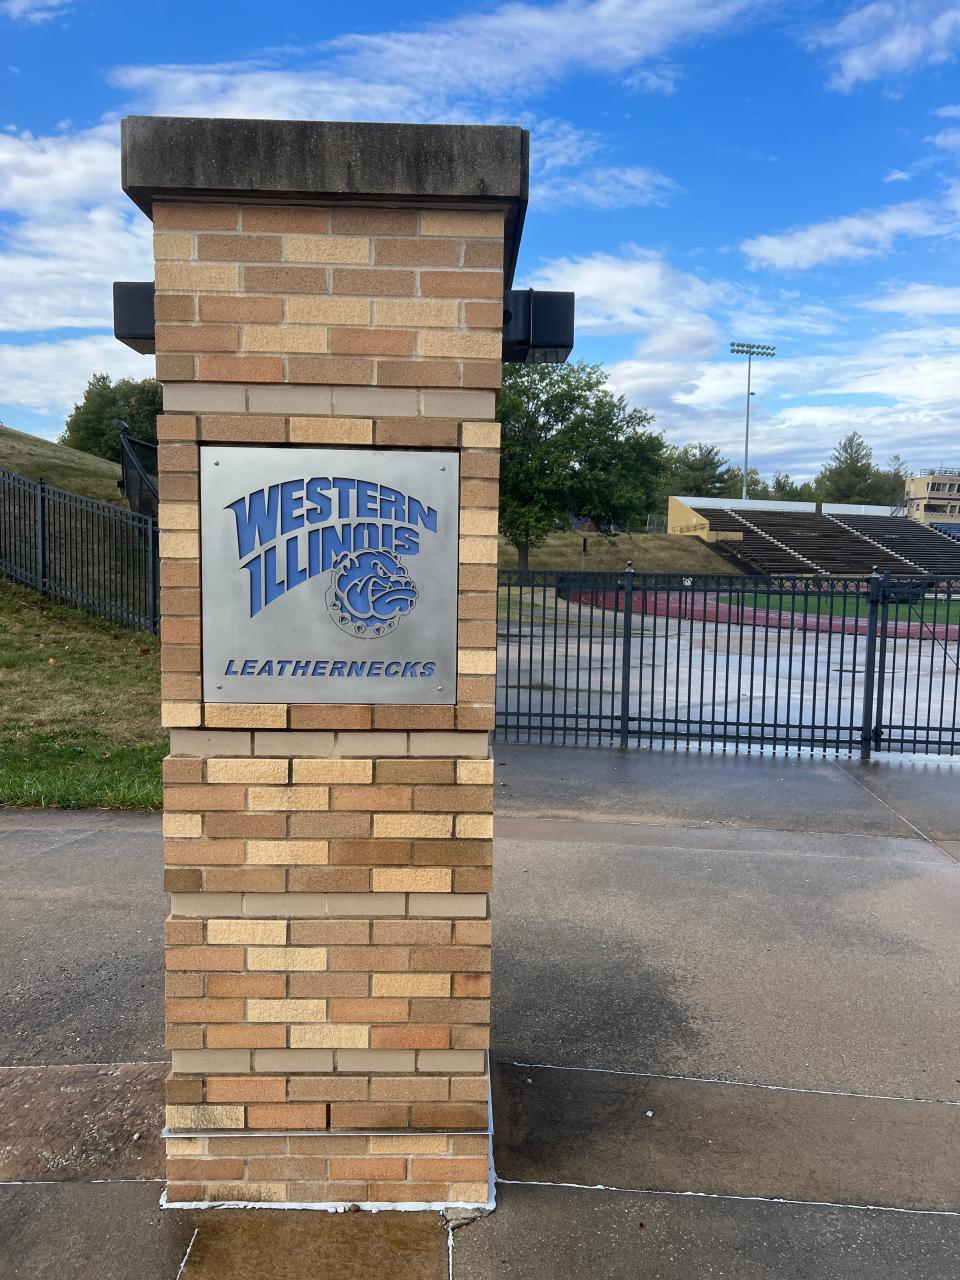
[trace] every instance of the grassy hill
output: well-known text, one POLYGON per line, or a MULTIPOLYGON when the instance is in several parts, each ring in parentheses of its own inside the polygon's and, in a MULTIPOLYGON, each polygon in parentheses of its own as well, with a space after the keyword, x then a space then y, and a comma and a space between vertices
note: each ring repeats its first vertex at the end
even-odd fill
MULTIPOLYGON (((642 573, 728 574, 740 572, 732 564, 696 538, 661 534, 622 534, 609 540, 596 533, 587 535, 588 549, 583 564, 586 571, 615 571, 623 569, 628 560, 632 561, 635 571, 642 573)), ((549 535, 543 546, 530 550, 530 569, 580 569, 581 534, 573 532, 549 535)), ((516 550, 501 537, 499 556, 500 568, 517 568, 516 550)))
POLYGON ((119 465, 86 453, 0 425, 0 465, 34 480, 42 479, 48 483, 89 497, 116 503, 123 503, 117 484, 121 473, 119 465))

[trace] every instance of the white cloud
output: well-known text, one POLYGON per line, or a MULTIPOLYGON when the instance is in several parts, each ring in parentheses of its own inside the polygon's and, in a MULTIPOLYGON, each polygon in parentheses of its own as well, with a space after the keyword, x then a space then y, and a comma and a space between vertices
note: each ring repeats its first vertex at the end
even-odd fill
POLYGON ((14 20, 34 24, 48 21, 66 11, 72 5, 72 0, 0 0, 0 14, 14 20))
POLYGON ((952 60, 960 42, 960 7, 951 0, 872 0, 853 9, 837 22, 823 26, 811 33, 807 40, 808 47, 826 51, 834 67, 830 87, 847 93, 859 84, 904 74, 920 67, 941 65, 952 60))
POLYGON ((915 283, 892 290, 884 296, 861 304, 866 310, 913 315, 960 315, 960 287, 915 283))
POLYGON ((893 183, 910 181, 912 176, 909 172, 897 168, 889 170, 883 179, 884 183, 893 183))
POLYGON ((760 235, 744 241, 740 246, 752 267, 763 267, 779 270, 803 270, 825 263, 841 261, 853 261, 889 253, 899 237, 926 237, 943 235, 957 228, 952 196, 941 205, 926 201, 909 202, 827 220, 781 233, 760 235))
POLYGON ((642 166, 598 166, 585 168, 573 173, 562 173, 538 180, 535 175, 531 180, 531 203, 545 210, 574 206, 606 210, 666 203, 678 188, 672 180, 656 171, 642 166))
POLYGON ((506 112, 515 119, 518 104, 570 76, 586 73, 621 77, 635 87, 662 92, 670 90, 678 74, 663 61, 666 54, 684 43, 722 29, 757 8, 756 0, 560 0, 553 4, 510 3, 403 31, 345 35, 304 51, 296 67, 268 57, 255 62, 202 65, 125 66, 113 73, 114 83, 137 94, 150 110, 161 114, 311 118, 420 120, 485 118, 506 112))
MULTIPOLYGON (((154 359, 138 355, 109 336, 101 335, 66 340, 62 342, 21 345, 0 343, 0 395, 5 405, 51 416, 59 425, 74 403, 79 400, 92 373, 102 371, 114 377, 128 376, 138 378, 153 377, 154 359)), ((16 421, 8 414, 8 425, 16 427, 16 421)))
POLYGON ((120 199, 119 127, 112 122, 78 132, 39 137, 27 132, 0 133, 0 208, 25 216, 72 202, 86 203, 111 197, 120 199))
POLYGON ((960 127, 954 127, 939 131, 938 133, 933 135, 927 140, 940 149, 951 151, 960 151, 960 127))

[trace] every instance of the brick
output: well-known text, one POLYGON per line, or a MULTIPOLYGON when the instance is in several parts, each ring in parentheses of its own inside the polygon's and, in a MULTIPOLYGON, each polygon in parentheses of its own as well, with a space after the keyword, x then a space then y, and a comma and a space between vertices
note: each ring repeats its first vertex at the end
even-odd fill
POLYGON ((282 975, 218 974, 209 976, 207 983, 208 995, 220 997, 271 999, 283 998, 286 993, 286 978, 282 975))
POLYGON ((449 1084, 449 1096, 451 1101, 462 1101, 485 1102, 489 1096, 489 1082, 485 1075, 458 1077, 451 1078, 449 1084))
POLYGON ((227 1182, 213 1181, 204 1184, 205 1198, 211 1202, 241 1200, 249 1202, 278 1203, 284 1201, 286 1194, 286 1185, 281 1182, 256 1182, 245 1180, 241 1182, 227 1182))
POLYGON ((204 994, 205 983, 203 974, 198 972, 166 972, 164 976, 163 990, 165 998, 201 998, 204 994))
POLYGON ((156 332, 156 346, 158 351, 171 352, 236 352, 238 348, 238 330, 235 325, 215 324, 178 325, 166 323, 157 325, 156 332))
POLYGON ((175 868, 166 867, 163 873, 163 886, 165 891, 169 893, 193 893, 200 892, 203 887, 202 873, 199 868, 173 867, 175 868))
POLYGON ((294 971, 287 975, 287 995, 292 998, 353 998, 366 997, 369 993, 369 976, 364 973, 341 973, 294 971))
POLYGON ((455 417, 459 420, 489 418, 495 418, 496 397, 492 391, 465 390, 457 391, 437 391, 423 391, 420 398, 422 413, 427 416, 438 417, 455 417))
POLYGON ((377 265, 418 266, 443 266, 450 267, 459 265, 460 245, 456 240, 437 240, 429 241, 418 238, 379 238, 374 241, 374 260, 377 265))
POLYGON ((403 840, 387 841, 362 838, 351 840, 336 840, 331 842, 330 861, 335 864, 344 865, 361 865, 366 866, 372 863, 383 865, 395 864, 406 865, 410 863, 411 842, 403 840))
POLYGON ((500 459, 498 450, 480 449, 464 449, 461 455, 461 476, 471 478, 498 478, 500 459))
POLYGON ((223 809, 236 810, 244 808, 244 791, 242 787, 225 785, 197 785, 195 786, 171 786, 166 789, 164 798, 165 806, 168 810, 202 811, 223 809))
POLYGON ((450 814, 409 814, 375 813, 373 817, 373 832, 375 838, 442 838, 451 836, 453 820, 450 814))
POLYGON ((286 1043, 287 1030, 285 1025, 257 1025, 241 1024, 239 1025, 222 1025, 212 1026, 207 1029, 207 1043, 209 1048, 231 1048, 240 1047, 253 1049, 270 1048, 282 1048, 286 1043))
POLYGON ((484 733, 468 733, 435 731, 421 733, 411 732, 409 736, 409 756, 441 757, 446 756, 487 758, 489 754, 489 736, 484 733))
POLYGON ((314 297, 290 297, 287 302, 287 321, 292 324, 355 325, 369 325, 371 317, 371 303, 369 299, 314 297))
POLYGON ((375 809, 394 811, 409 811, 412 807, 412 789, 408 787, 383 785, 368 783, 364 785, 332 787, 330 796, 331 808, 335 810, 360 810, 367 811, 375 809))
POLYGON ((371 1155, 438 1155, 446 1153, 448 1144, 446 1136, 420 1135, 406 1134, 397 1136, 391 1135, 373 1135, 369 1138, 368 1149, 371 1155))
POLYGON ((223 756, 232 756, 249 755, 251 747, 251 735, 247 732, 218 732, 209 730, 195 731, 180 730, 170 734, 170 750, 172 755, 223 756))
POLYGON ((336 755, 342 757, 359 757, 401 756, 407 754, 408 740, 406 733, 392 732, 363 732, 343 731, 337 733, 336 744, 336 755))
POLYGON ((502 302, 490 302, 468 301, 463 306, 465 326, 472 329, 485 328, 502 329, 503 323, 503 307, 502 302))
POLYGON ((250 1071, 250 1053, 245 1050, 202 1050, 198 1051, 174 1051, 172 1055, 172 1070, 177 1073, 194 1073, 203 1074, 225 1072, 236 1075, 250 1071))
POLYGON ((445 1025, 419 1025, 399 1025, 376 1027, 370 1028, 370 1043, 372 1048, 389 1049, 444 1049, 450 1045, 450 1028, 445 1025))
POLYGON ((166 1172, 169 1180, 178 1182, 193 1179, 200 1181, 224 1178, 242 1178, 244 1171, 244 1162, 239 1159, 210 1160, 168 1159, 166 1172))
POLYGON ((183 530, 165 531, 161 529, 159 535, 159 550, 162 558, 179 558, 196 557, 199 553, 199 538, 197 532, 193 530, 183 530))
MULTIPOLYGON (((169 412, 197 412, 204 411, 243 412, 246 408, 246 395, 243 388, 225 384, 213 385, 185 383, 165 385, 163 391, 163 399, 164 409, 169 412)), ((160 468, 162 473, 164 467, 161 461, 160 468)))
POLYGON ((490 1017, 490 1006, 487 1000, 420 998, 413 998, 411 1002, 410 1022, 424 1021, 433 1024, 446 1020, 458 1024, 488 1024, 490 1017))
POLYGON ((372 1203, 413 1202, 425 1204, 446 1199, 447 1184, 404 1181, 402 1182, 368 1182, 368 1198, 372 1203))
MULTIPOLYGON (((165 1026, 164 1045, 170 1049, 197 1049, 202 1048, 204 1041, 204 1026, 179 1024, 175 1026, 165 1026)), ((208 1028, 208 1034, 215 1029, 208 1028)))
POLYGON ((471 945, 490 946, 492 938, 491 920, 463 920, 454 922, 454 940, 456 945, 471 945))
MULTIPOLYGON (((449 946, 451 937, 451 923, 445 920, 378 920, 372 922, 371 929, 372 940, 375 945, 420 946, 449 946)), ((445 964, 437 968, 448 968, 445 964)))
MULTIPOLYGON (((175 321, 184 322, 195 320, 197 316, 197 309, 196 298, 191 294, 161 294, 155 298, 155 322, 175 321)), ((201 317, 205 319, 215 319, 220 317, 201 317)))
POLYGON ((369 268, 365 269, 333 268, 331 291, 334 295, 343 294, 350 295, 408 297, 414 294, 416 287, 416 274, 412 271, 369 268))
POLYGON ((291 443, 366 445, 373 444, 373 422, 369 419, 318 418, 294 417, 290 419, 289 430, 289 439, 291 443))
POLYGON ((450 1193, 451 1199, 454 1203, 479 1204, 485 1207, 490 1204, 490 1190, 486 1181, 473 1183, 454 1183, 450 1185, 450 1193))
MULTIPOLYGON (((327 706, 314 705, 294 707, 290 728, 297 730, 361 730, 368 729, 372 723, 370 707, 361 705, 327 706)), ((330 742, 332 746, 333 739, 323 739, 330 742)))
MULTIPOLYGON (((199 494, 199 481, 197 475, 171 473, 158 475, 158 489, 160 498, 166 500, 184 500, 197 501, 199 494)), ((161 564, 160 580, 162 584, 169 582, 173 584, 174 580, 169 576, 171 569, 177 576, 176 585, 183 585, 180 577, 186 569, 183 565, 166 566, 161 564)), ((199 582, 199 566, 194 566, 196 582, 199 582)))
POLYGON ((449 997, 451 993, 451 980, 449 974, 376 974, 372 975, 371 994, 375 997, 449 997))
POLYGON ((306 1076, 290 1078, 288 1087, 288 1096, 291 1101, 365 1102, 369 1095, 369 1085, 366 1076, 350 1077, 337 1077, 327 1076, 315 1077, 306 1076))
POLYGON ((446 387, 457 387, 460 383, 460 369, 457 363, 453 361, 420 359, 414 360, 390 360, 380 359, 377 364, 377 384, 383 386, 446 387))
POLYGON ((299 893, 318 893, 329 894, 352 893, 367 894, 370 890, 370 873, 366 867, 324 867, 292 868, 288 873, 288 890, 299 893))
POLYGON ((396 784, 438 784, 453 783, 455 779, 455 762, 450 759, 386 759, 375 761, 375 776, 377 783, 396 784))
POLYGON ((154 204, 152 212, 154 230, 180 229, 193 231, 206 230, 237 230, 239 210, 236 205, 163 202, 159 201, 154 204))
POLYGON ((418 338, 418 350, 420 355, 426 357, 444 357, 456 359, 500 359, 502 346, 502 337, 494 331, 480 330, 459 330, 453 331, 433 330, 422 330, 418 338))
POLYGON ((288 380, 292 382, 333 384, 364 385, 373 382, 373 365, 371 361, 352 356, 290 356, 287 360, 288 380))
POLYGON ((458 1049, 480 1049, 489 1050, 490 1044, 490 1030, 489 1025, 454 1026, 451 1027, 451 1047, 458 1049))
POLYGON ((321 786, 287 786, 267 787, 253 786, 248 789, 247 804, 251 811, 265 810, 270 811, 323 811, 329 807, 329 788, 321 786))
POLYGON ((416 337, 413 331, 368 328, 354 329, 339 328, 330 330, 330 350, 335 353, 364 355, 411 356, 415 353, 416 337))
POLYGON ((412 1180, 466 1181, 470 1180, 482 1181, 485 1188, 488 1171, 486 1159, 456 1158, 449 1157, 445 1159, 413 1158, 410 1163, 410 1176, 412 1180))
POLYGON ((487 912, 486 894, 430 893, 410 893, 408 903, 408 915, 413 916, 444 917, 485 917, 487 912))
POLYGON ((456 819, 456 824, 455 828, 457 837, 474 838, 493 838, 493 819, 492 814, 457 814, 456 819))
POLYGON ((504 248, 502 240, 475 240, 464 243, 462 265, 466 267, 494 267, 502 270, 504 261, 504 248))
POLYGON ((425 1072, 472 1073, 483 1073, 486 1069, 486 1054, 482 1051, 448 1051, 421 1051, 417 1056, 417 1070, 425 1072))
POLYGON ((399 416, 415 416, 418 412, 420 398, 415 390, 411 390, 370 387, 345 387, 333 389, 333 403, 337 414, 375 417, 384 415, 399 416))
POLYGON ((375 1022, 384 1023, 408 1021, 408 1005, 405 999, 372 999, 332 999, 329 1003, 329 1014, 331 1023, 352 1023, 375 1022))
POLYGON ((247 1119, 249 1127, 256 1129, 326 1129, 328 1119, 328 1107, 322 1104, 288 1103, 282 1105, 258 1104, 247 1106, 247 1119))
MULTIPOLYGON (((283 318, 283 302, 282 298, 244 296, 234 297, 212 295, 199 297, 199 318, 203 321, 218 321, 238 323, 280 324, 283 318)), ((193 316, 170 316, 169 319, 189 319, 193 316)))
POLYGON ((382 417, 377 419, 375 426, 376 442, 381 445, 426 448, 457 447, 458 425, 453 419, 428 419, 390 418, 382 417))
POLYGON ((190 381, 196 377, 196 363, 193 354, 182 354, 170 353, 161 351, 156 356, 155 362, 156 366, 155 375, 159 382, 190 381))
POLYGON ((416 211, 364 208, 346 208, 340 207, 331 209, 331 230, 335 233, 369 235, 413 236, 417 231, 416 211))
POLYGON ((251 1022, 273 1022, 300 1023, 325 1022, 327 1018, 327 1001, 320 999, 311 1000, 283 999, 252 999, 247 1001, 247 1020, 251 1022))
MULTIPOLYGON (((285 758, 291 756, 329 756, 334 750, 335 739, 333 733, 291 732, 258 732, 254 739, 254 750, 256 755, 261 756, 277 755, 285 758)), ((292 712, 310 708, 300 708, 293 706, 292 712)), ((300 726, 294 725, 294 731, 300 726)))
POLYGON ((397 1129, 409 1127, 408 1109, 405 1104, 369 1104, 333 1104, 330 1109, 330 1128, 335 1129, 397 1129))
POLYGON ((202 921, 188 920, 167 919, 164 923, 164 940, 167 946, 186 945, 200 945, 203 941, 203 925, 202 921))
POLYGON ((331 1025, 316 1024, 312 1025, 295 1025, 290 1027, 289 1035, 291 1048, 298 1049, 335 1049, 364 1047, 369 1043, 370 1033, 369 1027, 363 1024, 351 1025, 331 1025))
POLYGON ((282 760, 220 757, 207 762, 207 781, 213 783, 286 783, 288 771, 287 762, 282 760))
POLYGON ((327 351, 327 328, 315 326, 294 326, 288 325, 245 325, 243 331, 243 345, 245 351, 268 352, 297 352, 322 353, 327 351))
POLYGON ((441 301, 417 299, 383 300, 374 301, 374 323, 379 327, 436 328, 450 328, 459 325, 459 304, 455 301, 441 301))
POLYGON ((162 701, 161 706, 161 724, 163 728, 190 727, 198 725, 200 720, 199 705, 193 702, 162 701))
POLYGON ((323 267, 262 266, 244 266, 244 291, 254 293, 307 294, 315 295, 328 293, 328 270, 323 267))
POLYGON ((454 870, 454 892, 467 894, 478 893, 491 893, 493 886, 491 867, 459 867, 454 870))
MULTIPOLYGON (((243 812, 239 813, 212 813, 205 817, 207 835, 213 837, 237 837, 255 840, 284 836, 286 828, 286 821, 283 815, 273 814, 253 814, 243 812)), ((250 860, 250 855, 248 847, 247 855, 250 860)))
POLYGON ((285 887, 285 871, 281 868, 241 867, 215 867, 204 869, 204 891, 215 892, 253 894, 280 893, 285 887))
POLYGON ((444 1129, 486 1129, 488 1122, 487 1108, 484 1104, 468 1103, 432 1103, 418 1104, 412 1105, 411 1124, 413 1128, 444 1129))
POLYGON ((475 212, 456 210, 421 210, 420 215, 420 235, 425 236, 440 236, 502 238, 504 231, 504 216, 502 212, 475 212))
POLYGON ((269 1103, 284 1102, 286 1098, 286 1082, 284 1078, 268 1077, 240 1078, 234 1077, 220 1077, 207 1080, 207 1101, 214 1103, 258 1103, 265 1102, 269 1103))
POLYGON ((361 784, 373 782, 373 761, 364 759, 355 760, 332 758, 309 758, 307 759, 294 759, 292 763, 292 774, 294 783, 334 784, 361 784))
POLYGON ((193 970, 200 971, 223 970, 238 970, 243 967, 244 957, 242 947, 214 947, 210 946, 178 947, 168 945, 164 957, 165 967, 169 970, 193 970))
POLYGON ((490 972, 491 956, 489 947, 454 946, 415 948, 410 954, 410 968, 415 971, 427 972, 436 971, 463 972, 490 972))
POLYGON ((456 762, 456 779, 459 784, 492 786, 494 775, 494 759, 485 760, 461 760, 456 762))
POLYGON ((269 383, 283 381, 283 365, 280 357, 239 355, 227 356, 210 356, 200 355, 199 360, 199 378, 209 381, 255 383, 269 383))
POLYGON ((330 211, 325 208, 315 208, 286 205, 279 207, 253 205, 243 207, 241 213, 243 231, 274 231, 278 232, 307 231, 322 233, 329 231, 330 221, 330 211))
POLYGON ((491 982, 489 974, 471 974, 454 974, 452 996, 463 998, 485 998, 491 995, 491 982))
POLYGON ((239 287, 239 272, 237 266, 159 262, 155 266, 156 290, 165 290, 195 292, 236 292, 239 287))
POLYGON ((374 892, 449 892, 452 887, 451 870, 443 868, 425 867, 423 868, 374 868, 372 875, 372 888, 374 892))
POLYGON ((336 971, 368 972, 373 971, 406 971, 409 967, 407 950, 401 947, 358 946, 331 947, 328 958, 329 969, 336 971))
POLYGON ((499 390, 502 382, 502 363, 498 360, 464 360, 462 364, 461 385, 466 388, 499 390))
MULTIPOLYGON (((419 811, 450 812, 460 815, 464 813, 489 816, 493 800, 491 786, 471 786, 457 785, 452 787, 442 786, 417 786, 414 791, 414 809, 419 811)), ((492 834, 492 830, 488 832, 475 833, 477 839, 492 834)), ((469 834, 458 830, 457 835, 469 834)))
POLYGON ((213 944, 229 944, 257 946, 286 944, 287 921, 230 919, 217 919, 207 922, 207 940, 213 944))
POLYGON ((367 264, 370 260, 370 238, 333 235, 310 235, 294 234, 285 237, 285 260, 292 262, 307 262, 337 264, 367 264))
POLYGON ((183 838, 189 838, 199 836, 204 826, 204 819, 200 813, 164 813, 164 836, 183 838))
POLYGON ((311 414, 324 414, 332 412, 332 392, 330 388, 319 386, 304 386, 269 385, 248 387, 246 394, 248 407, 251 412, 311 414))
POLYGON ((206 261, 252 263, 280 262, 281 254, 281 238, 275 235, 225 234, 200 234, 198 238, 198 258, 206 261))
POLYGON ((297 945, 345 945, 354 944, 363 945, 368 942, 370 927, 369 922, 358 920, 318 920, 314 921, 290 921, 290 942, 297 945))
POLYGON ((248 863, 279 865, 318 865, 327 863, 329 856, 329 843, 325 840, 305 840, 285 839, 264 841, 254 840, 248 841, 246 848, 246 859, 248 863))
POLYGON ((166 1020, 171 1023, 179 1022, 190 1023, 236 1022, 242 1018, 244 1013, 243 1001, 234 999, 174 999, 166 1001, 165 1010, 166 1020))
POLYGON ((327 966, 327 953, 323 947, 307 947, 285 946, 273 948, 264 948, 250 947, 247 952, 247 967, 252 970, 260 969, 289 971, 298 970, 325 970, 327 966))
POLYGON ((402 1159, 381 1158, 337 1159, 330 1160, 330 1178, 337 1181, 355 1179, 364 1181, 375 1179, 402 1180, 406 1173, 406 1161, 402 1159))
POLYGON ((301 1072, 332 1072, 334 1067, 333 1051, 312 1049, 294 1050, 280 1049, 259 1051, 254 1054, 254 1069, 259 1072, 276 1072, 280 1073, 301 1072))
POLYGON ((495 422, 463 422, 461 426, 461 443, 464 448, 483 448, 496 449, 500 448, 501 432, 500 424, 495 422))
POLYGON ((420 272, 420 294, 424 297, 489 298, 501 298, 503 293, 503 277, 501 272, 480 270, 472 271, 425 271, 420 272))

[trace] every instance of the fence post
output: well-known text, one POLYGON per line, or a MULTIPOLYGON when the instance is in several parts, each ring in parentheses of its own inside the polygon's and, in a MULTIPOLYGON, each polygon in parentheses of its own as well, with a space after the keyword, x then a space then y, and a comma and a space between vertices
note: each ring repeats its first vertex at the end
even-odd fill
POLYGON ((37 578, 37 590, 41 593, 46 593, 46 533, 45 484, 42 478, 37 483, 35 490, 36 536, 37 564, 36 568, 37 578))
POLYGON ((158 608, 158 584, 157 523, 154 517, 147 516, 147 572, 148 596, 150 616, 150 628, 155 634, 158 630, 159 621, 158 608))
POLYGON ((875 569, 870 579, 868 617, 861 725, 860 759, 866 761, 870 759, 873 735, 874 699, 879 608, 885 578, 875 569))
POLYGON ((629 711, 632 634, 633 568, 632 561, 627 561, 624 577, 624 610, 622 640, 620 730, 620 749, 628 748, 629 730, 629 711))

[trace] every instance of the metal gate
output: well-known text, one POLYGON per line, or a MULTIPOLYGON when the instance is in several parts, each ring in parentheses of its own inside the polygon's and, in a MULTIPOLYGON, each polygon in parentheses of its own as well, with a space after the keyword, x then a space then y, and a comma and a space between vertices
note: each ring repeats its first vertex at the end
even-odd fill
POLYGON ((960 750, 957 720, 960 667, 960 580, 930 576, 903 578, 877 574, 864 578, 645 575, 628 568, 621 574, 502 570, 499 575, 496 738, 509 742, 546 742, 635 746, 688 744, 701 749, 739 747, 870 753, 877 750, 951 754, 960 750))

